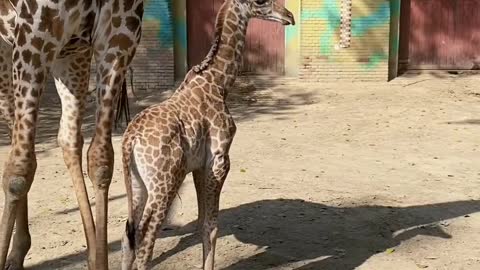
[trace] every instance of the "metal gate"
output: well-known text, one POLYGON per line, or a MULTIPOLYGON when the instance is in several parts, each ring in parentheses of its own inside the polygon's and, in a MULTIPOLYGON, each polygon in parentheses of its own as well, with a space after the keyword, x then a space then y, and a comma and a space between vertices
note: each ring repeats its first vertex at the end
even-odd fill
POLYGON ((480 1, 476 0, 408 0, 402 2, 402 10, 401 39, 409 39, 407 40, 401 40, 401 47, 400 58, 408 58, 408 69, 480 69, 480 1))

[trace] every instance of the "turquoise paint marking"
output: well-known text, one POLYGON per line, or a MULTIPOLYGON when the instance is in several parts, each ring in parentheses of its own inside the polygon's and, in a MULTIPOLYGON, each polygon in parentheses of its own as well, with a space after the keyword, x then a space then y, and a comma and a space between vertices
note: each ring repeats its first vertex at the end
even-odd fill
POLYGON ((186 28, 187 30, 186 21, 180 18, 176 20, 175 25, 176 41, 179 46, 179 48, 181 51, 186 53, 187 47, 187 35, 186 28))
POLYGON ((336 4, 337 5, 328 6, 327 11, 327 18, 328 22, 327 28, 324 34, 320 37, 321 42, 321 46, 320 50, 324 55, 330 54, 334 46, 334 42, 335 38, 334 37, 336 32, 339 28, 341 24, 341 14, 340 7, 336 4))
POLYGON ((297 35, 298 35, 298 31, 297 27, 287 27, 286 30, 286 40, 287 44, 291 42, 296 39, 297 35))
POLYGON ((369 59, 369 62, 362 65, 366 70, 370 70, 374 69, 382 62, 386 61, 388 58, 387 54, 386 54, 383 52, 379 53, 376 53, 372 55, 369 59))
MULTIPOLYGON (((302 10, 301 16, 302 20, 327 20, 327 29, 320 34, 320 53, 323 55, 329 55, 334 47, 335 34, 341 26, 341 11, 337 0, 323 0, 322 2, 324 8, 317 10, 302 10)), ((352 37, 360 37, 364 35, 370 30, 385 24, 389 23, 390 15, 390 5, 389 1, 385 1, 372 13, 366 16, 352 18, 352 37)), ((388 57, 385 53, 375 53, 369 58, 369 62, 364 64, 365 69, 370 70, 376 68, 381 62, 385 61, 388 57)))
POLYGON ((329 9, 336 8, 333 6, 327 6, 327 9, 315 10, 302 10, 302 19, 306 20, 313 19, 325 19, 329 17, 329 9))
POLYGON ((313 19, 328 20, 327 28, 320 36, 320 53, 324 55, 329 55, 334 47, 333 43, 336 30, 340 27, 341 22, 340 11, 340 7, 336 1, 330 4, 326 4, 322 1, 325 8, 318 10, 303 10, 301 15, 304 20, 315 20, 313 19))
POLYGON ((171 15, 172 8, 171 7, 171 0, 161 0, 159 1, 146 1, 144 11, 144 21, 154 21, 159 23, 159 28, 157 34, 157 38, 159 43, 161 47, 167 47, 169 48, 173 46, 173 25, 171 15))
POLYGON ((389 22, 390 14, 390 5, 388 2, 384 2, 376 11, 369 15, 361 17, 356 18, 352 18, 352 36, 354 37, 363 36, 365 33, 374 28, 385 24, 389 22))

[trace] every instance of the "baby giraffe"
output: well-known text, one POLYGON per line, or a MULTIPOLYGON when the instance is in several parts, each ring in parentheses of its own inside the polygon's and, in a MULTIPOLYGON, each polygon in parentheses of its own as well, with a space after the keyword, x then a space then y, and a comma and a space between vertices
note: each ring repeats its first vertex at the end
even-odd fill
POLYGON ((135 260, 139 270, 145 269, 152 256, 157 231, 166 217, 168 210, 186 175, 192 171, 197 195, 198 209, 198 225, 202 233, 203 247, 203 270, 214 270, 214 257, 217 232, 217 220, 221 190, 230 168, 229 149, 236 131, 236 126, 226 104, 227 91, 234 83, 242 58, 248 21, 251 17, 274 21, 287 25, 295 23, 292 13, 272 0, 226 0, 221 7, 216 19, 215 40, 208 54, 202 63, 190 70, 182 84, 168 100, 148 108, 138 114, 129 125, 124 135, 122 144, 124 173, 128 202, 128 218, 125 234, 122 241, 122 270, 132 269, 135 260))

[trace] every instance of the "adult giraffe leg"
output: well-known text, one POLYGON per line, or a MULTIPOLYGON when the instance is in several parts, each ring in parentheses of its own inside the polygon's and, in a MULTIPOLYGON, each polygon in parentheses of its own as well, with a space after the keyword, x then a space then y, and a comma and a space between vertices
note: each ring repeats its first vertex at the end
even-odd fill
POLYGON ((16 231, 13 238, 11 253, 9 254, 6 265, 6 269, 12 270, 15 269, 23 269, 23 263, 26 256, 31 246, 31 238, 28 225, 28 199, 26 195, 19 200, 18 205, 16 212, 16 216, 15 223, 16 231))
POLYGON ((8 133, 10 137, 13 129, 14 111, 14 98, 12 86, 12 71, 11 66, 12 50, 12 46, 8 44, 0 38, 0 121, 5 121, 8 127, 8 133))
POLYGON ((95 132, 87 154, 88 168, 88 173, 95 189, 96 209, 96 270, 108 269, 108 253, 107 230, 108 208, 108 192, 113 172, 114 155, 111 138, 114 115, 114 110, 113 106, 122 88, 122 84, 129 66, 133 58, 141 37, 141 24, 143 13, 143 1, 137 1, 135 6, 123 11, 114 10, 116 16, 129 19, 119 24, 111 24, 99 25, 95 34, 96 38, 93 45, 97 68, 96 80, 97 84, 97 106, 95 132))
POLYGON ((118 52, 118 47, 108 50, 96 61, 97 65, 97 106, 95 132, 87 154, 88 160, 88 173, 90 178, 93 183, 95 191, 96 209, 96 270, 108 269, 108 253, 107 230, 108 208, 108 193, 113 173, 114 153, 111 139, 112 133, 112 126, 114 115, 114 105, 122 86, 123 81, 129 64, 135 51, 131 49, 128 53, 118 52))
MULTIPOLYGON (((16 214, 20 209, 26 209, 26 197, 33 181, 37 165, 35 153, 35 145, 36 125, 38 117, 39 100, 45 84, 45 79, 50 65, 56 55, 57 41, 53 38, 50 46, 41 50, 35 50, 23 45, 31 43, 33 25, 21 18, 17 18, 17 24, 15 30, 15 46, 13 50, 13 64, 12 68, 13 80, 13 86, 15 98, 14 125, 12 133, 12 146, 4 170, 2 182, 5 195, 5 205, 0 226, 0 269, 4 269, 15 220, 16 214), (32 59, 39 59, 33 62, 32 59)), ((20 229, 17 233, 18 239, 23 239, 27 237, 20 229)))
MULTIPOLYGON (((5 121, 8 127, 8 134, 11 138, 14 120, 14 98, 12 84, 12 46, 4 41, 0 39, 0 120, 5 121)), ((28 206, 27 197, 23 196, 18 202, 18 205, 15 217, 16 229, 12 245, 12 251, 7 260, 7 268, 12 269, 18 269, 22 268, 24 259, 31 245, 31 239, 28 227, 28 206)))
POLYGON ((62 149, 65 163, 71 175, 83 224, 87 244, 89 269, 95 269, 95 227, 83 175, 82 164, 82 152, 84 140, 81 131, 82 124, 85 108, 85 101, 88 90, 90 73, 91 53, 91 49, 84 52, 75 54, 57 60, 52 68, 52 74, 55 79, 56 88, 61 99, 62 107, 62 113, 58 135, 58 142, 62 149))

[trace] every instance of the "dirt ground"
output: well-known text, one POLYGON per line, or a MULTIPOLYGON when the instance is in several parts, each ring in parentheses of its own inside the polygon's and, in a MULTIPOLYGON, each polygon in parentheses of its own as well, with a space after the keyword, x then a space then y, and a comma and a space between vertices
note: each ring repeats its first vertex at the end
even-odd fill
MULTIPOLYGON (((220 230, 216 255, 216 269, 258 270, 355 269, 367 270, 400 269, 480 269, 480 76, 439 74, 411 75, 386 83, 328 83, 306 84, 292 79, 258 78, 242 78, 231 92, 229 101, 238 124, 238 131, 231 152, 232 168, 221 197, 220 230)), ((59 109, 56 93, 46 93, 37 139, 38 165, 37 175, 29 196, 32 247, 26 261, 27 269, 85 269, 85 242, 72 185, 55 141, 59 109)), ((197 269, 201 262, 201 242, 194 230, 197 210, 192 180, 187 177, 169 224, 165 225, 155 246, 154 269, 197 269)), ((126 202, 121 174, 119 129, 114 139, 116 154, 115 175, 111 186, 109 214, 110 269, 120 269, 120 241, 126 217, 126 202)), ((133 114, 150 104, 163 100, 169 93, 157 93, 152 88, 150 92, 136 92, 140 98, 131 102, 133 114)), ((3 125, 0 140, 0 163, 4 162, 9 151, 3 125)), ((87 143, 92 130, 93 115, 89 113, 85 127, 87 143)))

